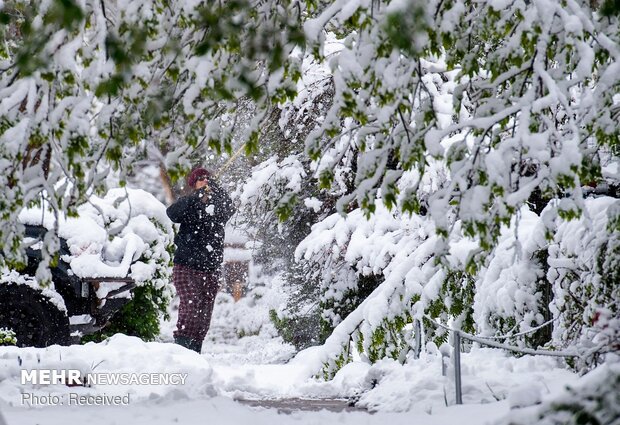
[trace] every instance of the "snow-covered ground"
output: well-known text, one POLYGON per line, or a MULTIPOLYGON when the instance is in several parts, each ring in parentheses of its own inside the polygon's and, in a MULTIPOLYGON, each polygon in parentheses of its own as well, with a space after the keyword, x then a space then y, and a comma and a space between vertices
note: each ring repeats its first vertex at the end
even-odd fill
MULTIPOLYGON (((137 338, 118 334, 103 342, 66 347, 30 348, 0 347, 0 411, 8 425, 86 423, 92 425, 115 424, 201 424, 205 423, 238 424, 252 422, 256 424, 291 423, 316 424, 423 424, 504 424, 512 422, 524 425, 537 422, 537 412, 565 393, 565 386, 579 385, 579 379, 557 358, 537 356, 513 357, 498 349, 476 348, 462 355, 463 406, 455 405, 453 370, 449 363, 446 376, 442 376, 442 358, 440 352, 429 347, 416 361, 412 359, 404 366, 395 361, 384 360, 372 365, 359 361, 348 364, 330 382, 316 379, 315 347, 296 355, 294 348, 279 338, 268 319, 268 310, 277 307, 283 300, 276 280, 271 287, 257 288, 236 304, 226 292, 218 295, 211 328, 200 355, 171 343, 176 315, 174 303, 170 309, 171 321, 162 323, 161 336, 157 342, 144 342, 137 338), (167 373, 188 374, 183 385, 94 385, 90 387, 70 387, 63 384, 49 385, 21 384, 20 379, 21 369, 73 369, 97 373, 167 373), (101 396, 123 396, 128 405, 71 405, 71 394, 101 396), (308 399, 326 399, 343 408, 352 402, 356 402, 354 411, 308 411, 303 409, 317 406, 308 399), (43 397, 54 398, 63 405, 50 405, 43 397), (24 398, 42 401, 38 406, 24 398), (290 405, 301 407, 290 414, 290 405)), ((620 377, 619 362, 606 367, 613 367, 620 377)), ((598 377, 607 372, 598 370, 598 377)))
POLYGON ((394 362, 380 362, 372 366, 359 362, 347 365, 329 382, 314 379, 309 368, 297 359, 284 363, 267 363, 278 360, 277 345, 286 353, 289 348, 279 340, 252 336, 240 338, 226 350, 224 343, 206 344, 201 356, 172 343, 158 342, 146 343, 136 338, 118 334, 103 343, 89 343, 83 346, 36 348, 3 347, 0 353, 0 409, 8 424, 57 424, 82 420, 92 425, 123 423, 148 424, 176 422, 190 424, 216 420, 218 424, 257 423, 343 423, 369 424, 390 422, 394 423, 439 424, 456 422, 464 424, 501 423, 512 405, 529 405, 557 396, 565 385, 575 383, 577 378, 554 359, 530 356, 515 358, 495 349, 475 349, 463 356, 463 389, 465 406, 454 406, 453 379, 441 376, 441 355, 427 355, 404 367, 394 362), (185 385, 99 385, 91 387, 68 387, 64 385, 21 385, 20 369, 38 368, 74 368, 101 373, 112 372, 153 373, 188 373, 185 385), (350 398, 358 400, 358 406, 376 412, 296 412, 290 415, 279 414, 277 410, 246 406, 234 400, 241 399, 276 399, 281 398, 350 398), (68 406, 69 393, 100 395, 129 395, 129 406, 68 406), (26 406, 22 399, 24 393, 40 396, 56 395, 65 403, 60 406, 26 406))

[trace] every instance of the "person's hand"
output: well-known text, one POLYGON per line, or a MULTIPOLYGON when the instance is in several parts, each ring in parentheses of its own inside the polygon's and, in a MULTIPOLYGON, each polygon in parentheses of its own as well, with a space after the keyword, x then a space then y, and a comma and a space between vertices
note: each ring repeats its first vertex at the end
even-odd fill
POLYGON ((197 190, 197 195, 201 202, 206 203, 210 202, 211 196, 211 188, 207 185, 205 185, 197 190))

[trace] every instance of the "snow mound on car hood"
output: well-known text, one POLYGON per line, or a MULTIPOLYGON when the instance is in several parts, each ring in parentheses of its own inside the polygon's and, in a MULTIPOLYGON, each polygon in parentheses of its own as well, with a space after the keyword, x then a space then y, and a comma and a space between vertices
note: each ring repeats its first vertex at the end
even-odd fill
POLYGON ((152 195, 140 189, 118 188, 110 190, 104 197, 91 196, 89 200, 77 208, 78 217, 67 217, 61 214, 57 218, 48 206, 28 208, 21 211, 19 218, 23 224, 43 226, 48 229, 54 229, 58 224, 58 234, 61 238, 66 239, 70 254, 61 258, 70 265, 73 272, 79 277, 131 277, 139 284, 155 278, 158 272, 158 265, 170 263, 169 249, 173 242, 173 226, 166 214, 166 207, 152 195))

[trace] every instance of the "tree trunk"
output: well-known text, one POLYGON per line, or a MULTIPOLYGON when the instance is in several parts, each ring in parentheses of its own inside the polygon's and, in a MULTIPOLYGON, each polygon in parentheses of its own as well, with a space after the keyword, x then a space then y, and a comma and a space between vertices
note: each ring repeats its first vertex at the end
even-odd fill
POLYGON ((164 190, 165 195, 167 203, 171 204, 175 202, 176 198, 172 185, 172 182, 168 173, 166 167, 163 162, 160 162, 159 167, 160 172, 160 176, 164 190))

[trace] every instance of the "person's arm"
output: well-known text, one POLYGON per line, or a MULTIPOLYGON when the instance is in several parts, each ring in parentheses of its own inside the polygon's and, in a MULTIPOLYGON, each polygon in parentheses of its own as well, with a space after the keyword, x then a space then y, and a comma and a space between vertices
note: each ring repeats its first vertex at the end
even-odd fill
POLYGON ((222 189, 222 219, 224 224, 233 216, 236 211, 232 200, 229 195, 226 191, 222 189))
POLYGON ((213 199, 216 211, 217 216, 222 222, 224 224, 231 218, 235 211, 235 209, 232 200, 229 195, 216 181, 211 184, 211 189, 213 193, 213 199))
POLYGON ((192 221, 194 218, 196 207, 196 194, 191 194, 193 195, 184 196, 180 198, 174 203, 167 208, 166 212, 168 216, 173 222, 178 223, 183 223, 192 221))

